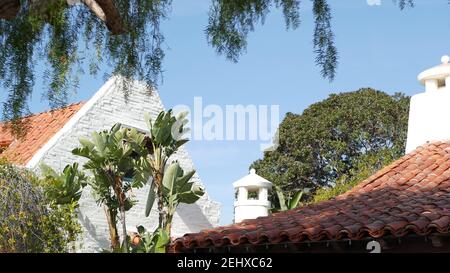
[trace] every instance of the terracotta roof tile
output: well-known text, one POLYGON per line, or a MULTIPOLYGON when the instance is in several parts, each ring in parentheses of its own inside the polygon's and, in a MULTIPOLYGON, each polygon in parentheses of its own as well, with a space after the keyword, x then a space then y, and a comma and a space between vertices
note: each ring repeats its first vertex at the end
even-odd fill
POLYGON ((443 142, 428 143, 392 163, 360 183, 351 190, 331 200, 298 208, 294 210, 276 213, 269 216, 251 220, 246 220, 241 223, 202 231, 194 234, 187 234, 173 242, 172 247, 174 251, 187 251, 194 248, 232 246, 251 243, 255 245, 265 243, 293 242, 348 239, 357 240, 370 236, 376 238, 386 235, 393 235, 399 237, 411 234, 426 235, 433 232, 442 233, 450 233, 450 141, 443 142))
POLYGON ((12 136, 10 131, 2 123, 0 126, 0 143, 5 143, 10 145, 5 145, 7 148, 0 153, 0 158, 5 158, 12 163, 20 165, 25 165, 34 155, 34 154, 48 142, 52 136, 56 134, 68 121, 84 104, 84 102, 80 102, 66 107, 25 117, 24 120, 28 130, 25 136, 21 138, 16 138, 12 136))

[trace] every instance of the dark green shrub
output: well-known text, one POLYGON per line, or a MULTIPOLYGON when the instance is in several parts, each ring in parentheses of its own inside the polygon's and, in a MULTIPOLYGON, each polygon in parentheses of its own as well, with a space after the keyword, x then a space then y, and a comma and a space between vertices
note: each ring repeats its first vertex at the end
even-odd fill
POLYGON ((0 252, 65 252, 70 251, 77 237, 81 233, 81 229, 75 215, 76 203, 72 203, 64 205, 58 205, 47 198, 44 193, 48 181, 37 179, 33 173, 27 170, 18 168, 4 162, 0 162, 0 252))

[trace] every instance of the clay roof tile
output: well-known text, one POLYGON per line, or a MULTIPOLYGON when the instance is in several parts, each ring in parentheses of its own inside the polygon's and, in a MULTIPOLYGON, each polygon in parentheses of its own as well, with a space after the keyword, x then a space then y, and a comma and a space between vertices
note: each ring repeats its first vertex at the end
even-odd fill
POLYGON ((0 124, 0 143, 8 144, 0 154, 0 157, 5 158, 10 162, 19 165, 26 165, 29 160, 55 135, 84 104, 84 102, 80 102, 66 107, 45 112, 25 117, 23 121, 27 128, 25 136, 18 138, 12 135, 6 124, 0 124))

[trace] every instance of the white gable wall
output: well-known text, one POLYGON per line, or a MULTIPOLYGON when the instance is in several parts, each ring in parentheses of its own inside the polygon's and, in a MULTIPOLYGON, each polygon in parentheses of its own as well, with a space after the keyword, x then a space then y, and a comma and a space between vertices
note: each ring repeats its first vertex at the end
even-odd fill
MULTIPOLYGON (((122 91, 117 88, 113 78, 89 101, 79 111, 57 135, 47 143, 41 151, 29 162, 28 166, 37 169, 39 162, 43 162, 55 169, 60 171, 68 164, 75 162, 82 164, 86 161, 80 157, 72 155, 71 150, 80 146, 78 139, 82 136, 90 138, 92 131, 108 130, 116 123, 120 122, 125 126, 130 126, 145 130, 146 126, 143 117, 144 112, 149 112, 154 119, 164 108, 156 91, 150 91, 141 84, 135 82, 126 102, 122 91)), ((84 230, 80 251, 87 252, 96 252, 103 248, 109 248, 109 231, 103 208, 97 205, 91 194, 91 189, 86 188, 80 200, 80 213, 79 218, 84 230)), ((211 200, 206 192, 202 199, 191 205, 180 205, 174 218, 173 229, 173 236, 177 237, 190 232, 197 232, 203 229, 217 226, 219 222, 220 210, 220 204, 211 200)), ((142 225, 148 229, 152 230, 156 228, 158 223, 158 217, 155 205, 149 217, 144 217, 145 207, 149 185, 133 192, 138 203, 132 209, 126 213, 127 227, 130 231, 135 231, 137 225, 142 225)), ((181 167, 187 170, 194 169, 193 164, 185 149, 181 148, 171 159, 179 161, 181 167)), ((196 173, 193 178, 197 183, 202 184, 199 177, 196 173)))

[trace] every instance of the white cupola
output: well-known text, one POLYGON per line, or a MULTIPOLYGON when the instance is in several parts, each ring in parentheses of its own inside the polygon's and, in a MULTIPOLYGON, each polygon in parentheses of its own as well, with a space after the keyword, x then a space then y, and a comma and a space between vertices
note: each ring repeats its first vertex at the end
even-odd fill
POLYGON ((272 183, 264 178, 256 174, 256 170, 251 169, 249 174, 233 183, 233 186, 237 195, 236 199, 234 203, 235 223, 239 223, 246 219, 255 219, 261 216, 268 216, 270 207, 271 205, 268 199, 268 191, 272 188, 272 183))
POLYGON ((418 75, 418 79, 421 84, 425 86, 425 92, 414 95, 411 99, 408 126, 408 133, 406 149, 406 154, 429 141, 435 141, 450 140, 450 57, 446 55, 441 58, 442 64, 426 70, 418 75))

